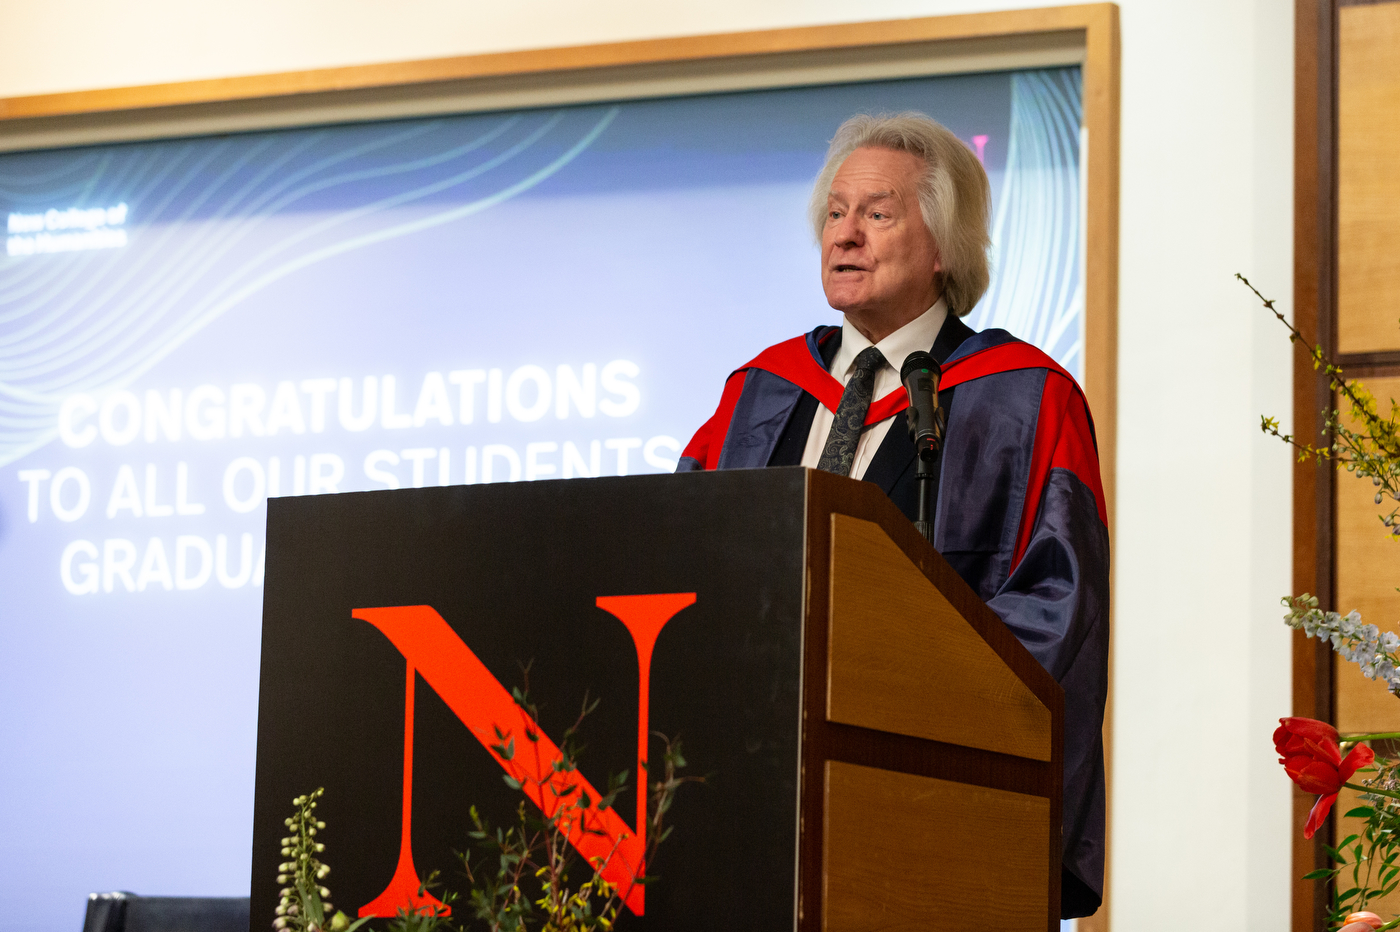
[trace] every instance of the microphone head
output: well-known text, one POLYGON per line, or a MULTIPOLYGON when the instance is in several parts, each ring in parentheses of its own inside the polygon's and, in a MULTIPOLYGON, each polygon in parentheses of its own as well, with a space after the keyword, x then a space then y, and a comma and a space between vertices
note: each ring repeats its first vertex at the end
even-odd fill
POLYGON ((901 368, 900 375, 901 382, 906 381, 911 373, 921 369, 927 369, 936 377, 941 377, 941 367, 930 353, 923 351, 915 351, 907 356, 901 368))

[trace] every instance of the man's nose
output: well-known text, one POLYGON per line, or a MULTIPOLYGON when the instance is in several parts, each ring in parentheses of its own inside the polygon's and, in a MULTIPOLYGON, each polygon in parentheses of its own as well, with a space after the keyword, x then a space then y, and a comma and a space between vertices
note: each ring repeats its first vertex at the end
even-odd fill
POLYGON ((844 246, 858 246, 863 243, 864 235, 863 225, 859 216, 852 214, 846 214, 837 222, 835 230, 835 242, 844 246))

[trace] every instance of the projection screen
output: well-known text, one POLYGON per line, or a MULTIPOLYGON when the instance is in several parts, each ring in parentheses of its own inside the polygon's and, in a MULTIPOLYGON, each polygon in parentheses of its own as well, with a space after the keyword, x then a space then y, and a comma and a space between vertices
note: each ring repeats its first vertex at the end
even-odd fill
POLYGON ((853 112, 920 110, 948 125, 983 160, 993 185, 994 285, 967 320, 974 328, 1003 327, 1042 347, 1082 379, 1085 350, 1081 69, 1063 67, 608 103, 0 154, 0 214, 7 222, 0 268, 0 593, 0 791, 8 801, 0 838, 0 930, 76 930, 89 891, 125 889, 147 894, 245 895, 250 843, 265 503, 267 497, 462 483, 549 480, 670 471, 690 434, 714 410, 725 375, 767 345, 840 318, 824 302, 805 204, 833 129, 853 112))

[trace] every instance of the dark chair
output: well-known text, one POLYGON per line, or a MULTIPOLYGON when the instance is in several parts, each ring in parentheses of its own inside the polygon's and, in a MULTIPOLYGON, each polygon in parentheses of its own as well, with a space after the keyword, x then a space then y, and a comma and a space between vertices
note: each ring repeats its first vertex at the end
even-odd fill
POLYGON ((83 932, 250 932, 250 902, 248 897, 148 897, 122 892, 89 895, 83 932))

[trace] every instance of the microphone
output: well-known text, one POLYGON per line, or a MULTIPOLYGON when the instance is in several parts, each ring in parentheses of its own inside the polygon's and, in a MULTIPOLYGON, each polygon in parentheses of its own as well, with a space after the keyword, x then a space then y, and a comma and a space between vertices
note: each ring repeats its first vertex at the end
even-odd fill
POLYGON ((939 406, 938 396, 941 367, 929 353, 917 350, 907 357, 900 370, 900 377, 909 399, 906 415, 911 440, 922 463, 931 463, 936 456, 944 435, 945 415, 939 406))
POLYGON ((936 494, 937 476, 934 472, 934 464, 944 435, 945 415, 938 403, 938 395, 941 367, 929 352, 917 351, 908 356, 901 367, 900 376, 909 399, 909 406, 906 411, 909 432, 917 453, 918 510, 915 525, 920 534, 932 544, 934 539, 933 514, 933 499, 936 494))

